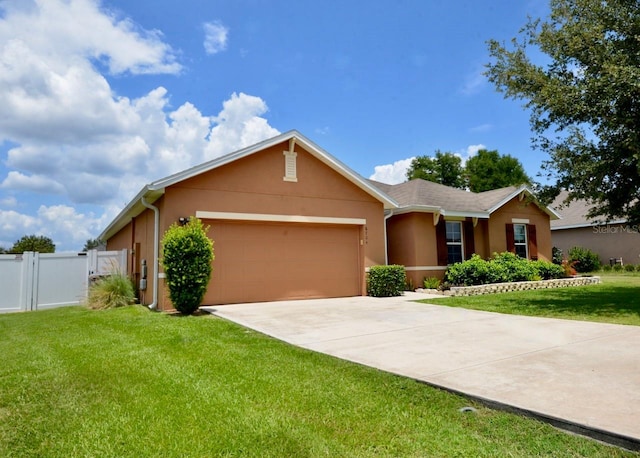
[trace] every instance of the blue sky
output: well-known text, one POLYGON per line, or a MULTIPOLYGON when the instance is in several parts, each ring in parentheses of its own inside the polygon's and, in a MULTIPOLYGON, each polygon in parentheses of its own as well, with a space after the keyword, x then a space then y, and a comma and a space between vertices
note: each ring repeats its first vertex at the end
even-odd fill
POLYGON ((58 251, 80 250, 88 238, 96 237, 145 183, 295 128, 362 175, 388 182, 400 182, 411 157, 441 150, 459 153, 465 160, 482 146, 519 158, 534 179, 545 156, 531 149, 528 115, 519 102, 507 101, 481 76, 488 57, 487 39, 511 40, 530 16, 546 16, 547 0, 368 1, 162 0, 0 0, 0 247, 8 248, 25 233, 52 237, 58 251))

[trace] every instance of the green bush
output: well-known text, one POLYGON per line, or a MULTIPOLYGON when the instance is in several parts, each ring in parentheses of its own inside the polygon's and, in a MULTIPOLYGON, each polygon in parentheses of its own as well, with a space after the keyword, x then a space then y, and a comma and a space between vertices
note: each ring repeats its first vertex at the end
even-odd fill
POLYGON ((623 266, 619 264, 615 264, 613 267, 613 271, 618 272, 622 272, 623 270, 623 266))
POLYGON ((602 267, 602 271, 605 272, 611 272, 612 270, 612 266, 608 264, 604 264, 602 267))
POLYGON ((592 251, 586 248, 576 246, 571 248, 569 251, 569 261, 577 263, 573 267, 580 273, 591 272, 599 270, 601 265, 598 255, 592 251))
POLYGON ((635 266, 632 264, 627 264, 624 266, 624 270, 627 272, 634 272, 636 270, 636 266, 635 266))
POLYGON ((440 279, 439 279, 435 277, 430 277, 428 278, 424 278, 423 283, 423 287, 426 289, 437 289, 440 287, 441 283, 440 279))
POLYGON ((564 271, 563 267, 547 261, 530 261, 509 252, 495 254, 488 262, 475 253, 469 260, 449 266, 445 276, 445 281, 454 285, 467 286, 493 283, 523 281, 558 278, 564 277, 564 271))
POLYGON ((483 259, 478 254, 473 254, 469 260, 462 262, 450 265, 445 274, 445 281, 454 285, 467 286, 491 283, 494 282, 490 273, 490 269, 489 262, 483 259))
POLYGON ((490 262, 495 272, 495 282, 506 282, 529 281, 538 279, 538 273, 531 261, 520 257, 513 253, 509 252, 502 252, 504 253, 494 254, 490 262))
POLYGON ((375 297, 384 297, 401 296, 405 287, 406 277, 405 267, 401 265, 382 265, 370 267, 367 280, 367 295, 375 297))
POLYGON ((127 276, 120 272, 116 272, 98 280, 89 287, 88 295, 86 303, 87 307, 98 310, 101 309, 109 309, 133 304, 136 300, 135 296, 134 287, 131 281, 127 276))
POLYGON ((190 218, 188 222, 183 226, 173 223, 165 233, 162 240, 163 250, 163 256, 162 263, 171 301, 176 309, 183 314, 192 314, 200 305, 208 287, 212 271, 212 262, 214 258, 213 249, 213 243, 207 236, 208 227, 205 228, 200 220, 196 218, 190 218))
POLYGON ((565 273, 564 268, 560 265, 553 262, 546 261, 540 260, 532 261, 532 264, 536 271, 538 276, 543 280, 555 279, 564 277, 565 273))

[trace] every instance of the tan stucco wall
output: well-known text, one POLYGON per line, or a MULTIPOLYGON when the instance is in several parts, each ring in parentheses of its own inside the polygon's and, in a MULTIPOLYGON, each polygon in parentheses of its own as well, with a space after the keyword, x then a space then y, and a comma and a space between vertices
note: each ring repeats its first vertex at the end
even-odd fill
POLYGON ((516 197, 491 214, 488 224, 488 243, 489 255, 498 252, 503 252, 507 250, 506 233, 506 224, 512 223, 513 219, 528 219, 529 223, 536 226, 538 258, 542 260, 551 260, 552 245, 551 241, 550 220, 549 215, 544 212, 536 205, 525 200, 520 200, 516 197))
POLYGON ((406 274, 416 288, 422 286, 425 277, 434 277, 443 278, 444 270, 437 267, 436 229, 434 225, 434 218, 432 213, 407 213, 390 217, 387 223, 388 241, 388 256, 389 264, 403 265, 408 269, 406 274), (428 267, 429 269, 411 270, 419 267, 428 267))
MULTIPOLYGON (((384 220, 384 210, 381 202, 314 157, 299 145, 294 148, 297 153, 297 182, 283 181, 285 159, 283 154, 288 148, 288 141, 277 145, 176 184, 166 189, 163 198, 156 203, 160 208, 160 238, 172 223, 177 222, 180 217, 194 216, 197 211, 289 215, 366 219, 366 224, 360 231, 362 238, 362 293, 366 293, 364 267, 385 263, 384 220)), ((141 256, 145 256, 151 265, 153 256, 153 213, 148 209, 136 218, 136 242, 141 243, 141 256)), ((109 241, 109 248, 127 242, 124 234, 128 226, 109 241)), ((160 286, 161 295, 160 304, 162 309, 170 308, 162 280, 160 286)), ((149 274, 148 298, 151 297, 152 268, 149 274)), ((247 278, 248 287, 253 279, 247 278)), ((214 263, 214 271, 220 268, 214 263)))
MULTIPOLYGON (((387 221, 389 263, 404 265, 407 269, 407 277, 411 279, 415 287, 420 287, 425 277, 443 278, 445 269, 438 266, 436 230, 432 213, 408 213, 393 216, 387 221)), ((549 216, 535 205, 514 198, 492 214, 490 219, 478 219, 474 228, 474 252, 484 258, 489 258, 494 252, 503 252, 507 250, 506 233, 506 224, 515 219, 529 220, 529 224, 535 224, 539 259, 551 260, 551 241, 549 216)), ((465 222, 471 222, 473 218, 466 218, 465 222)))
POLYGON ((551 232, 553 245, 563 251, 563 255, 567 257, 570 248, 577 246, 587 248, 595 252, 599 256, 601 263, 608 264, 611 258, 622 258, 624 264, 640 264, 640 232, 637 226, 618 224, 616 225, 607 225, 561 230, 557 229, 551 232))

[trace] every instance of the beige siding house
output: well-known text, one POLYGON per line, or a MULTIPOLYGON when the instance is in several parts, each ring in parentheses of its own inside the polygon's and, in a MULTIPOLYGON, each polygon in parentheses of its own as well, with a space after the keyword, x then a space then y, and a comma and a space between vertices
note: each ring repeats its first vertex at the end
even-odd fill
POLYGON ((568 256, 569 249, 576 246, 587 248, 593 251, 599 256, 601 263, 606 264, 622 260, 622 264, 640 264, 640 227, 627 224, 626 220, 619 220, 607 222, 600 222, 592 221, 586 217, 592 205, 584 200, 573 201, 568 204, 563 203, 569 194, 564 190, 556 199, 552 205, 562 218, 551 222, 552 245, 562 250, 565 257, 568 256))

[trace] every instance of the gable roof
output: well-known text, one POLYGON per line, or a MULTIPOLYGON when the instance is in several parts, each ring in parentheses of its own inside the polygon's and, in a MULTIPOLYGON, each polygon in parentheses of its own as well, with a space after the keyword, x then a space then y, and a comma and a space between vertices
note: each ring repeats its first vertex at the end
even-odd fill
POLYGON ((160 198, 164 193, 166 188, 180 182, 246 157, 286 141, 292 141, 301 146, 313 156, 370 195, 383 203, 385 209, 397 208, 397 204, 392 198, 310 140, 294 129, 279 135, 242 149, 155 181, 144 186, 141 190, 98 237, 102 240, 107 240, 128 224, 132 217, 136 217, 147 208, 142 204, 142 199, 151 204, 160 198))
MULTIPOLYGON (((557 208, 562 218, 561 220, 551 222, 551 230, 568 229, 597 226, 605 223, 601 221, 595 221, 586 217, 587 214, 594 205, 586 200, 580 199, 565 203, 570 192, 562 190, 551 205, 557 208)), ((609 221, 608 224, 617 224, 626 223, 627 221, 623 219, 613 221, 609 221)))
POLYGON ((417 211, 436 212, 446 216, 457 216, 487 218, 495 211, 517 196, 522 195, 532 199, 536 205, 553 219, 560 217, 553 209, 537 203, 532 192, 525 186, 513 186, 477 193, 467 191, 420 179, 415 179, 395 185, 390 185, 369 180, 373 184, 397 201, 400 208, 394 211, 395 214, 417 211))

